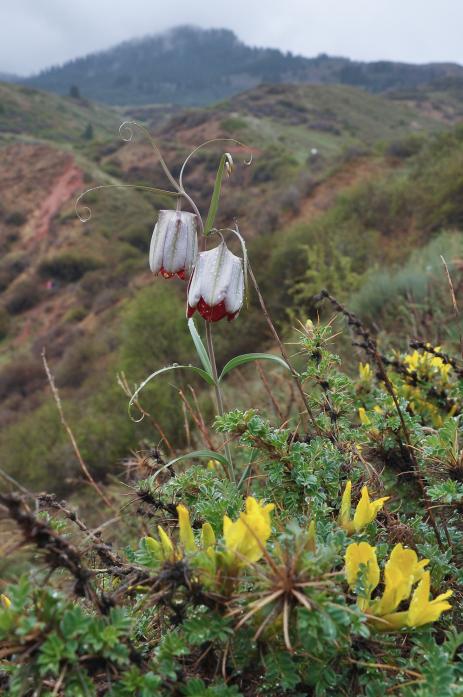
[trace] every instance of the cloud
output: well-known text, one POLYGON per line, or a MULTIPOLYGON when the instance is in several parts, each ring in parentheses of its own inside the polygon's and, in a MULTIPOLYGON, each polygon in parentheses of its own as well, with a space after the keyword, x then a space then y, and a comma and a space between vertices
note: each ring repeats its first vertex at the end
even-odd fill
POLYGON ((43 68, 95 51, 104 49, 126 39, 159 32, 175 25, 189 23, 204 27, 224 27, 232 29, 248 44, 262 46, 270 46, 310 56, 323 52, 364 60, 389 59, 413 62, 450 61, 463 62, 463 48, 460 29, 463 24, 463 3, 459 0, 332 0, 288 0, 284 3, 272 4, 258 0, 177 0, 167 3, 156 0, 128 0, 123 5, 108 0, 16 0, 0 5, 0 72, 33 73, 43 68))

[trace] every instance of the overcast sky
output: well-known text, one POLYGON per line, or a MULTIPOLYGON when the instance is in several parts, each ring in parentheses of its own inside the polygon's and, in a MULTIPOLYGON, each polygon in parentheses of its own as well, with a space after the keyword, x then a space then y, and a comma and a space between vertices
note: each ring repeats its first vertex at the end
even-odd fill
POLYGON ((98 50, 107 48, 125 39, 159 32, 176 25, 188 23, 204 27, 226 27, 234 30, 242 40, 251 45, 275 47, 308 56, 323 52, 363 60, 389 59, 412 62, 449 61, 463 63, 463 0, 170 0, 0 0, 0 72, 29 74, 51 65, 98 50))

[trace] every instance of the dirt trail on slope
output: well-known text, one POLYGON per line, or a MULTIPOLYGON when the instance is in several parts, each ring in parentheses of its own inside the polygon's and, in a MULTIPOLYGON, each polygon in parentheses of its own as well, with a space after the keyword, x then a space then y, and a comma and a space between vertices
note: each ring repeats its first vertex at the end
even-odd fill
POLYGON ((365 158, 356 160, 347 164, 328 178, 320 183, 315 188, 303 201, 300 209, 297 215, 291 218, 291 222, 307 222, 322 214, 333 205, 338 195, 344 191, 364 181, 381 176, 385 173, 386 169, 385 164, 383 160, 374 160, 365 158))
POLYGON ((40 207, 35 215, 32 223, 33 229, 33 240, 38 241, 42 240, 48 235, 52 219, 56 215, 63 204, 67 202, 72 195, 79 189, 83 189, 83 172, 71 161, 66 168, 54 182, 51 191, 42 202, 40 207))

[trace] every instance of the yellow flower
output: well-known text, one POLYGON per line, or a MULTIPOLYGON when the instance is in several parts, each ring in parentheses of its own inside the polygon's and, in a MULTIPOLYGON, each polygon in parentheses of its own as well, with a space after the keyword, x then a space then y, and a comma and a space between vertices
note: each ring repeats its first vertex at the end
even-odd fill
POLYGON ((245 510, 237 521, 233 522, 225 514, 223 524, 223 533, 226 551, 227 562, 239 565, 244 565, 258 561, 263 555, 265 545, 271 533, 271 524, 270 513, 274 508, 274 504, 263 505, 252 497, 248 497, 246 501, 245 510))
POLYGON ((347 581, 351 589, 354 590, 357 582, 358 576, 363 567, 366 567, 366 574, 365 578, 366 584, 366 598, 359 598, 358 602, 360 609, 367 609, 371 594, 378 584, 380 576, 380 572, 376 556, 376 549, 366 542, 351 543, 347 548, 345 556, 346 576, 347 581))
POLYGON ((366 381, 370 379, 372 373, 370 364, 366 363, 367 364, 362 364, 360 361, 359 366, 359 376, 361 380, 365 380, 366 381))
POLYGON ((309 338, 313 339, 315 336, 314 325, 312 320, 308 319, 307 318, 305 325, 305 329, 307 334, 309 338))
POLYGON ((203 524, 201 534, 201 545, 203 549, 207 549, 215 546, 216 542, 215 535, 212 526, 207 522, 203 524))
POLYGON ((180 541, 183 547, 186 552, 194 552, 198 550, 195 542, 193 531, 190 523, 190 519, 188 509, 182 504, 177 505, 177 511, 178 515, 180 532, 180 541))
POLYGON ((8 609, 11 605, 11 601, 6 595, 2 594, 0 594, 0 604, 6 609, 8 609))
POLYGON ((416 349, 412 354, 409 354, 404 357, 404 362, 407 366, 410 371, 416 371, 418 368, 420 364, 420 360, 421 356, 416 349))
POLYGON ((153 555, 158 558, 163 558, 163 551, 160 542, 150 536, 146 536, 144 539, 145 544, 153 555))
POLYGON ((410 595, 413 584, 417 582, 423 576, 424 568, 430 561, 426 559, 419 561, 415 551, 411 549, 405 549, 400 542, 394 547, 386 564, 384 572, 385 589, 381 598, 377 605, 373 611, 375 614, 384 615, 393 612, 403 600, 407 599, 410 595))
POLYGON ((362 425, 369 425, 371 422, 369 418, 366 413, 366 411, 364 407, 359 407, 358 412, 359 418, 362 425))
POLYGON ((408 627, 417 627, 438 620, 443 612, 451 608, 446 599, 453 594, 450 590, 438 596, 433 600, 429 600, 430 588, 430 572, 423 569, 430 561, 426 559, 419 561, 415 552, 405 548, 399 543, 394 547, 386 564, 384 574, 385 589, 381 598, 372 601, 370 596, 379 583, 380 572, 376 557, 376 549, 365 542, 350 544, 345 553, 346 579, 351 589, 355 589, 359 573, 365 568, 365 597, 358 598, 358 606, 369 614, 368 621, 379 630, 386 631, 408 627), (407 611, 393 612, 403 601, 409 598, 413 585, 418 582, 407 611))
POLYGON ((371 502, 367 486, 362 487, 360 500, 357 505, 353 520, 351 518, 351 498, 352 482, 348 480, 342 498, 339 520, 340 524, 349 534, 360 531, 375 519, 378 513, 383 507, 384 503, 391 497, 383 497, 371 502))
POLYGON ((316 552, 316 524, 315 520, 311 520, 309 525, 307 539, 306 548, 312 552, 316 552))
POLYGON ((451 609, 451 605, 446 601, 452 594, 451 590, 439 595, 433 600, 429 601, 430 587, 430 573, 427 571, 423 573, 422 578, 413 594, 410 604, 407 617, 407 625, 411 627, 417 627, 438 620, 443 612, 451 609))
POLYGON ((164 559, 174 561, 176 556, 174 549, 173 544, 169 537, 165 531, 161 526, 158 526, 158 533, 160 540, 162 550, 162 554, 164 559))

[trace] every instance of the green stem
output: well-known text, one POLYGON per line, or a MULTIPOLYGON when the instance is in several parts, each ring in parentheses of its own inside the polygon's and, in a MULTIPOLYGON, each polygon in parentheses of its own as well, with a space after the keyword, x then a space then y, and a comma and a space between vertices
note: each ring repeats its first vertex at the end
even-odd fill
MULTIPOLYGON (((220 386, 217 369, 213 344, 211 322, 205 320, 206 330, 206 342, 209 358, 212 368, 212 374, 213 378, 218 412, 222 418, 224 415, 224 408, 222 392, 220 386)), ((231 451, 228 443, 224 439, 224 447, 225 455, 229 463, 229 474, 230 480, 234 482, 236 481, 231 451)))

